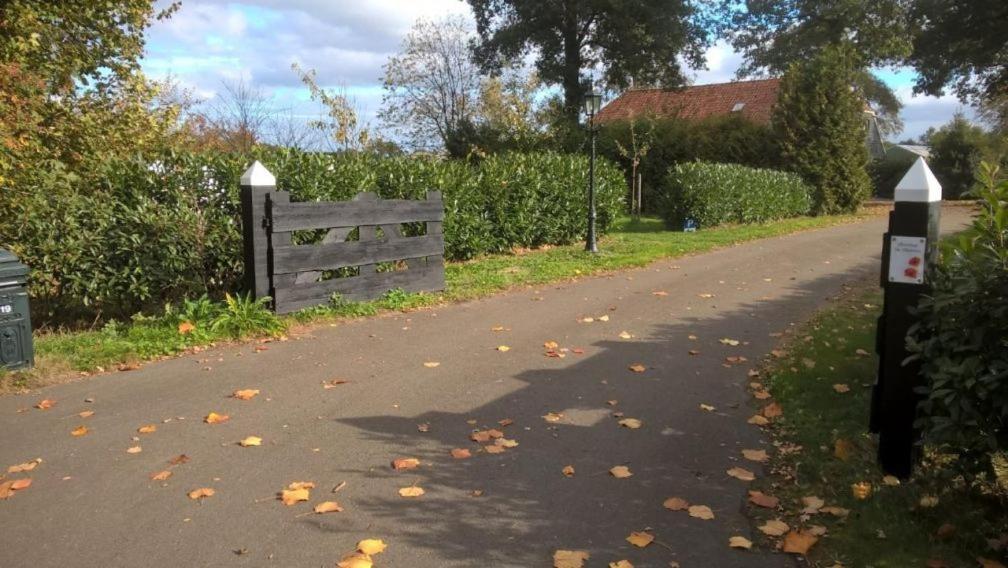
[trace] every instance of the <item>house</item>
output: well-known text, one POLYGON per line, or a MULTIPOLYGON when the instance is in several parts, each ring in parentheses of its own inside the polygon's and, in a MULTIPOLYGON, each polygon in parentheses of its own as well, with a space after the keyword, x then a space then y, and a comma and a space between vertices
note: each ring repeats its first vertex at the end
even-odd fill
MULTIPOLYGON (((595 121, 602 124, 644 116, 701 120, 709 117, 735 114, 762 125, 769 125, 778 97, 781 79, 771 78, 702 85, 695 85, 679 89, 647 88, 632 88, 625 91, 599 111, 595 121)), ((876 159, 885 156, 885 149, 874 113, 867 106, 865 111, 866 129, 866 144, 872 157, 876 159)))

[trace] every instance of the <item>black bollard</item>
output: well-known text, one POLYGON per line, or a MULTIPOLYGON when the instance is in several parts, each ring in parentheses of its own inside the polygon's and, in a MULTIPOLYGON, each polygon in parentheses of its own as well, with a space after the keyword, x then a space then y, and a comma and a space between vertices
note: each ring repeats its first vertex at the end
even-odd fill
POLYGON ((894 209, 889 216, 889 230, 884 236, 882 265, 883 311, 878 321, 876 347, 879 358, 878 372, 871 405, 870 430, 879 434, 878 460, 884 472, 902 478, 909 477, 919 456, 919 432, 914 426, 920 396, 916 389, 924 384, 919 363, 905 361, 909 355, 906 348, 907 331, 916 321, 910 310, 929 289, 929 269, 937 260, 941 198, 941 186, 922 158, 918 158, 897 185, 894 197, 894 209))

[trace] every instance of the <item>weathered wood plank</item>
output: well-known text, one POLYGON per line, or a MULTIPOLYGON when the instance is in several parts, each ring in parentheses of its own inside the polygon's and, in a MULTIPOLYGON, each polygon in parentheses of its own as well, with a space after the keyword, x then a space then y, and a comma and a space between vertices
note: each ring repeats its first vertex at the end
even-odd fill
POLYGON ((338 293, 344 298, 354 301, 360 301, 377 298, 389 290, 399 288, 409 292, 435 291, 444 289, 444 269, 431 267, 421 267, 405 271, 383 272, 347 278, 340 278, 275 290, 275 304, 277 313, 288 313, 308 307, 327 303, 332 294, 338 293))
MULTIPOLYGON (((371 224, 369 225, 362 225, 358 227, 358 238, 360 242, 365 242, 377 240, 377 231, 375 225, 371 224)), ((364 192, 354 196, 354 201, 376 204, 378 200, 378 194, 371 192, 364 192)), ((358 269, 360 275, 372 274, 377 271, 377 264, 369 263, 371 264, 361 264, 358 269)))
MULTIPOLYGON (((272 252, 279 247, 289 246, 292 241, 290 232, 279 232, 271 225, 270 229, 269 244, 271 250, 271 262, 275 264, 275 256, 272 252)), ((271 218, 271 222, 276 218, 273 212, 277 206, 281 206, 289 204, 290 195, 289 192, 275 192, 267 196, 269 214, 271 218)), ((283 274, 277 273, 275 269, 271 268, 270 279, 270 285, 272 289, 286 287, 292 285, 296 279, 296 274, 283 274)))
POLYGON ((389 262, 397 260, 444 254, 444 235, 430 235, 391 241, 386 239, 344 242, 324 245, 298 245, 273 248, 273 274, 283 274, 319 270, 330 270, 369 263, 389 262))
MULTIPOLYGON (((319 244, 327 244, 344 242, 347 237, 353 230, 350 226, 330 229, 319 244)), ((304 284, 317 281, 322 275, 322 271, 306 271, 298 274, 294 284, 304 284)))
POLYGON ((287 231, 321 229, 340 226, 382 225, 413 222, 442 221, 444 217, 443 204, 440 200, 379 200, 370 201, 294 203, 276 206, 274 210, 273 225, 274 231, 287 231))

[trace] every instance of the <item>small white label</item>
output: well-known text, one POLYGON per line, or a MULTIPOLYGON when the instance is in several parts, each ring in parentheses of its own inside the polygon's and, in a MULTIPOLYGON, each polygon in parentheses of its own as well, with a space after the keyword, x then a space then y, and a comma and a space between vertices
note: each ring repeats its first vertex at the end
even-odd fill
POLYGON ((899 283, 922 284, 924 280, 926 243, 926 239, 922 237, 892 236, 890 244, 889 281, 899 283))
POLYGON ((12 310, 12 305, 0 305, 0 313, 7 314, 12 313, 13 309, 12 310))

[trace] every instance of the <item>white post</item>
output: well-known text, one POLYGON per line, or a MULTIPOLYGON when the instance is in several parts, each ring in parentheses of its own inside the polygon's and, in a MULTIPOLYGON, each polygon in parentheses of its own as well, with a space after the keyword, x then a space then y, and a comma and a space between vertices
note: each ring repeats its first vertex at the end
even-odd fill
POLYGON ((276 191, 276 178, 259 161, 255 161, 243 174, 240 181, 240 192, 245 273, 245 289, 257 298, 269 296, 270 290, 268 267, 268 231, 266 213, 266 203, 267 195, 276 191))

